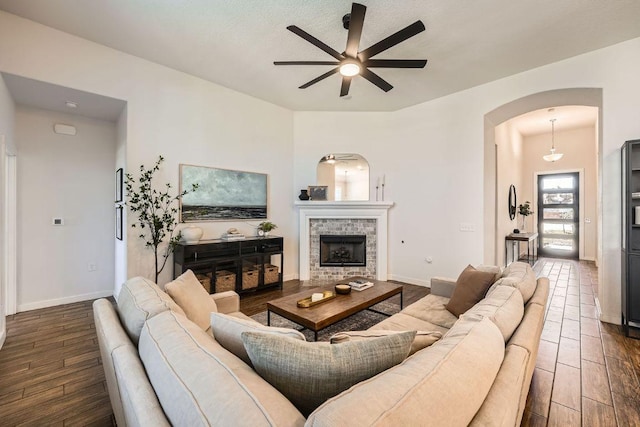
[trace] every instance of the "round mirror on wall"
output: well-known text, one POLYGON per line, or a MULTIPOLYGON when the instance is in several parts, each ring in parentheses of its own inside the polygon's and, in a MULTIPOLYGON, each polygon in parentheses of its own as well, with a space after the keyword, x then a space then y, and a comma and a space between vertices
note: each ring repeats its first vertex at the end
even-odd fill
POLYGON ((362 201, 369 200, 369 166, 367 160, 362 156, 358 154, 340 153, 324 155, 320 160, 317 167, 317 186, 327 186, 327 200, 342 201, 362 201))

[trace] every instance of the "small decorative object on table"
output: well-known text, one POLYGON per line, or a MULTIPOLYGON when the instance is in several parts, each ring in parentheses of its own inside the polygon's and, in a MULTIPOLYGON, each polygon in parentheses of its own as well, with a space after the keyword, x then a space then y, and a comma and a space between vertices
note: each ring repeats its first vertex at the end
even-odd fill
POLYGON ((181 229, 180 232, 181 237, 184 242, 189 244, 198 243, 201 238, 203 234, 203 230, 199 227, 195 226, 188 226, 181 229))
POLYGON ((276 228, 277 228, 277 225, 269 221, 264 221, 259 224, 257 228, 257 232, 258 236, 268 236, 271 231, 276 228))
POLYGON ((526 203, 518 205, 518 209, 519 213, 522 217, 522 227, 521 231, 526 233, 526 217, 533 214, 534 213, 531 209, 529 200, 524 202, 526 203))
POLYGON ((298 301, 297 302, 297 306, 301 308, 307 308, 327 301, 332 299, 336 297, 335 293, 331 291, 324 291, 321 293, 314 293, 313 295, 298 301))
POLYGON ((351 286, 347 284, 338 284, 335 286, 335 290, 337 294, 340 294, 345 295, 350 293, 351 291, 351 286))
POLYGON ((229 228, 226 233, 221 234, 221 239, 227 241, 244 240, 245 238, 244 234, 242 234, 235 228, 229 228))
POLYGON ((361 291, 369 288, 375 285, 371 282, 365 279, 357 279, 350 282, 349 285, 353 290, 357 291, 361 291))

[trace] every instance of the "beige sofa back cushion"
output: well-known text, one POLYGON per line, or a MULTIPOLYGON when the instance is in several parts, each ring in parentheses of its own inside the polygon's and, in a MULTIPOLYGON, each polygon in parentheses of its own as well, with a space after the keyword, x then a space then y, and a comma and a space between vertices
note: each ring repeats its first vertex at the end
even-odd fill
POLYGON ((204 288, 191 270, 188 270, 165 286, 167 292, 179 306, 183 309, 186 316, 204 331, 207 331, 210 327, 210 313, 218 311, 216 303, 210 295, 204 288))
POLYGON ((183 310, 163 291, 154 282, 142 277, 136 277, 130 279, 125 282, 117 298, 117 311, 123 326, 132 341, 137 345, 139 340, 141 330, 146 320, 160 313, 170 310, 183 314, 183 310))
POLYGON ((492 288, 486 297, 461 316, 468 319, 473 318, 479 319, 486 317, 493 321, 500 330, 504 338, 505 343, 509 340, 523 318, 524 312, 524 306, 522 296, 518 289, 508 286, 498 286, 492 288))
POLYGON ((460 319, 441 340, 408 358, 403 363, 359 384, 329 400, 310 415, 307 421, 308 426, 324 426, 353 425, 353 420, 358 420, 358 425, 381 426, 419 425, 424 426, 468 426, 483 402, 493 383, 504 357, 504 340, 498 328, 488 318, 480 321, 460 319), (416 414, 426 414, 417 420, 416 414))
POLYGON ((512 262, 504 271, 501 278, 496 281, 493 287, 501 286, 511 286, 517 288, 521 293, 525 304, 530 300, 536 288, 536 279, 535 274, 530 265, 524 262, 512 262))
POLYGON ((168 311, 160 314, 147 321, 141 333, 139 352, 150 380, 167 417, 172 425, 197 426, 207 425, 286 426, 304 425, 304 418, 290 402, 247 365, 220 345, 209 335, 185 317, 168 311))

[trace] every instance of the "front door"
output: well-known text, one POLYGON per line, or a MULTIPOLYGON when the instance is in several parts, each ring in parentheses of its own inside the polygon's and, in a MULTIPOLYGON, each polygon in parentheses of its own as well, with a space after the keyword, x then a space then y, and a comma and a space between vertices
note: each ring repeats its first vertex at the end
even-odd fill
POLYGON ((571 173, 551 174, 538 176, 538 203, 537 210, 539 241, 539 248, 538 252, 540 256, 579 259, 579 236, 578 232, 579 222, 579 173, 571 173))

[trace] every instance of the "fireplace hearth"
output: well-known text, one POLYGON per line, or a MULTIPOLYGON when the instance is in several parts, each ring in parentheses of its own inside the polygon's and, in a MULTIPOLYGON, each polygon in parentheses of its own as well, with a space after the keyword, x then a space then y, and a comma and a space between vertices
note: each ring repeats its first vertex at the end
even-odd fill
POLYGON ((366 266, 366 235, 320 235, 320 267, 345 267, 343 266, 355 267, 366 266))

